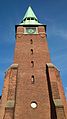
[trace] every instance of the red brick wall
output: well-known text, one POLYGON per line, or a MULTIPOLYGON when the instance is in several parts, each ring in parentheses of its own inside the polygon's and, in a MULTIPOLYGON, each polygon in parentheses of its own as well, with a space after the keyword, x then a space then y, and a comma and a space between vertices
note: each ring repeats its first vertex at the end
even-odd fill
MULTIPOLYGON (((50 60, 48 48, 46 40, 46 36, 41 36, 42 34, 29 35, 27 34, 21 34, 20 38, 17 31, 16 41, 15 54, 14 59, 14 63, 18 63, 19 64, 18 73, 17 90, 16 99, 15 114, 15 118, 18 119, 19 119, 20 116, 20 119, 31 119, 35 118, 35 119, 39 118, 40 119, 44 119, 44 116, 46 119, 50 119, 50 104, 48 90, 46 75, 46 63, 49 62, 50 62, 50 60), (31 106, 30 107, 32 101, 36 101, 38 106, 37 107, 36 109, 32 109, 31 106), (33 74, 35 79, 34 84, 32 84, 32 80, 31 77, 33 74), (32 67, 31 62, 32 61, 34 61, 34 67, 32 67), (33 49, 33 54, 31 54, 31 49, 33 49), (33 44, 31 44, 31 39, 33 40, 33 44)), ((44 30, 44 28, 42 25, 41 29, 43 28, 44 30)), ((45 32, 44 33, 45 35, 45 32)))
POLYGON ((14 113, 13 109, 5 109, 4 119, 13 119, 13 113, 14 113))

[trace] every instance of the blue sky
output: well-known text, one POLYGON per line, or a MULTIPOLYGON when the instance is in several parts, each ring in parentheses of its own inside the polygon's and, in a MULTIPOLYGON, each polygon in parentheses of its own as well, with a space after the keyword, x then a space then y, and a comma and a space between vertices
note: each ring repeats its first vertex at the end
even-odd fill
POLYGON ((61 77, 65 92, 66 98, 67 96, 67 0, 33 0, 9 0, 3 1, 5 0, 0 0, 0 95, 1 95, 4 79, 4 73, 7 68, 13 63, 14 52, 15 44, 15 25, 20 23, 21 22, 24 15, 29 5, 32 7, 36 15, 41 23, 47 24, 47 39, 50 52, 51 59, 53 64, 60 70, 60 73, 61 77))

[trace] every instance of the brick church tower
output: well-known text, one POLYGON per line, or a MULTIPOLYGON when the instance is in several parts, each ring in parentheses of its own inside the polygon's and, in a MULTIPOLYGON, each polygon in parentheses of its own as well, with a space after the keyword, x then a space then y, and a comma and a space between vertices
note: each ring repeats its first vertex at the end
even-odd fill
POLYGON ((48 48, 46 36, 46 25, 41 24, 38 20, 31 7, 29 7, 21 23, 20 24, 15 26, 16 36, 16 43, 14 55, 14 64, 11 65, 6 72, 5 76, 4 85, 2 93, 2 96, 0 100, 0 119, 67 119, 67 111, 66 100, 64 94, 63 88, 62 86, 62 82, 60 78, 60 75, 58 70, 51 62, 48 48))

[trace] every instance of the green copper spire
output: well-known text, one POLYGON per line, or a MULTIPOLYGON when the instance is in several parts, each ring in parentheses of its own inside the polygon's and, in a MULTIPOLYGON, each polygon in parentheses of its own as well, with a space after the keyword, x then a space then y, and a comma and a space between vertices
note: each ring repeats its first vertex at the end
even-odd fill
POLYGON ((29 6, 27 11, 23 19, 28 18, 33 18, 37 19, 37 18, 34 13, 31 7, 29 6))
POLYGON ((31 7, 29 6, 27 11, 24 17, 23 18, 23 19, 20 25, 40 25, 40 24, 38 20, 31 7))

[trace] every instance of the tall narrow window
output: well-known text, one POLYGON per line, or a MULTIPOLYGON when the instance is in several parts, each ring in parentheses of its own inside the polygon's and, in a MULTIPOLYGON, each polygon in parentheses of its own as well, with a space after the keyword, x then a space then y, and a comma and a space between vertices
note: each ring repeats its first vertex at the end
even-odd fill
POLYGON ((33 53, 33 49, 31 49, 31 56, 33 53))
POLYGON ((33 74, 31 78, 32 83, 33 85, 35 81, 34 76, 33 74))
POLYGON ((34 61, 31 61, 31 66, 34 67, 34 61))
POLYGON ((33 44, 33 40, 31 38, 30 43, 33 44))

